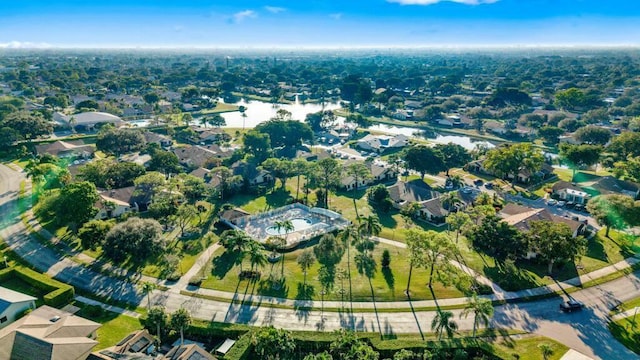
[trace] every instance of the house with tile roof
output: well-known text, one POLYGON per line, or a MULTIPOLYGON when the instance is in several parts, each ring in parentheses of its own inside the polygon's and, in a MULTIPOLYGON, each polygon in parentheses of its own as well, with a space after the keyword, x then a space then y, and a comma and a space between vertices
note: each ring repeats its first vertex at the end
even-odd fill
POLYGON ((73 157, 90 158, 95 152, 95 148, 93 145, 85 144, 82 140, 64 141, 59 140, 51 143, 36 145, 35 148, 38 155, 48 154, 62 158, 73 157))
POLYGON ((55 360, 83 360, 88 358, 93 347, 98 343, 95 339, 97 331, 102 325, 64 311, 47 306, 42 306, 17 321, 0 330, 0 359, 40 360, 44 359, 55 360))

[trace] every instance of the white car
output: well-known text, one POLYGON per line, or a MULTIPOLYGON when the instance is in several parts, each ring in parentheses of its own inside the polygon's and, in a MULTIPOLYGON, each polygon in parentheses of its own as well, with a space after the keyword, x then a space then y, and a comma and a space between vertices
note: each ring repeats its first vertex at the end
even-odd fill
POLYGON ((550 206, 553 206, 557 204, 557 201, 553 199, 548 199, 550 200, 547 200, 546 204, 550 206))
POLYGON ((472 188, 467 186, 466 186, 461 189, 461 190, 462 193, 466 194, 470 194, 472 192, 472 188))
POLYGON ((566 205, 566 201, 558 201, 557 203, 557 207, 564 207, 566 205))

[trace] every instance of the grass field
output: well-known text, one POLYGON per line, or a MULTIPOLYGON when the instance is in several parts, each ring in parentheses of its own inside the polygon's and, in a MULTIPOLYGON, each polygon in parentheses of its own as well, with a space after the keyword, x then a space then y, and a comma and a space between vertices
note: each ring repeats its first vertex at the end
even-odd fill
POLYGON ((101 324, 103 325, 97 331, 97 339, 98 343, 94 349, 94 351, 100 350, 115 345, 127 335, 132 332, 143 328, 139 319, 116 313, 104 310, 96 312, 95 308, 76 303, 74 305, 82 308, 76 315, 101 324))
POLYGON ((632 316, 627 318, 613 322, 609 323, 609 329, 615 338, 621 343, 631 350, 640 355, 640 327, 637 320, 635 316, 632 316))
MULTIPOLYGON (((268 264, 260 270, 262 275, 259 281, 240 280, 238 276, 240 269, 240 265, 236 263, 236 256, 227 253, 221 248, 214 255, 211 275, 203 282, 202 287, 239 293, 241 297, 255 294, 303 300, 308 299, 321 300, 321 285, 317 275, 320 265, 316 262, 308 271, 305 284, 304 275, 296 261, 303 249, 296 250, 286 254, 284 264, 284 273, 285 283, 283 287, 276 290, 270 285, 269 276, 279 281, 281 274, 281 263, 268 264)), ((408 281, 409 265, 404 259, 408 257, 407 250, 379 244, 373 252, 373 257, 377 263, 376 272, 372 280, 372 284, 377 301, 401 301, 407 299, 403 292, 408 281), (390 250, 391 258, 391 264, 389 270, 380 270, 380 260, 384 249, 390 250)), ((350 265, 352 280, 352 296, 354 301, 371 301, 371 290, 366 277, 359 274, 353 259, 356 253, 353 246, 350 251, 351 255, 350 265)), ((428 271, 424 269, 414 269, 411 283, 412 299, 416 300, 433 299, 432 295, 426 285, 428 281, 428 271)), ((343 300, 340 289, 344 289, 344 300, 348 301, 349 283, 347 279, 341 280, 336 276, 331 290, 324 296, 324 300, 343 300)), ((438 283, 434 287, 437 298, 447 298, 458 297, 464 294, 453 286, 446 287, 438 283)), ((336 269, 348 270, 346 251, 341 262, 337 265, 336 269)), ((250 270, 250 264, 246 258, 242 265, 242 270, 250 270)))
POLYGON ((536 360, 544 359, 540 347, 541 344, 546 344, 550 346, 552 353, 546 360, 558 360, 570 349, 566 346, 546 337, 529 335, 525 335, 520 338, 515 340, 507 339, 500 340, 492 344, 495 354, 500 356, 504 359, 536 360))

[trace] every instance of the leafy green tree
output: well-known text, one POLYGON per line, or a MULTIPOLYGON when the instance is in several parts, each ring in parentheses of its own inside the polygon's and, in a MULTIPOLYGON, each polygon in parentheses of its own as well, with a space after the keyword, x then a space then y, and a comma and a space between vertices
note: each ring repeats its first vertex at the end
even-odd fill
POLYGON ((573 110, 578 108, 582 108, 585 104, 586 100, 586 96, 582 90, 575 88, 568 88, 570 89, 563 90, 556 92, 555 97, 555 105, 562 109, 573 110))
POLYGON ((270 138, 268 134, 264 134, 254 130, 246 132, 243 138, 243 146, 242 150, 244 154, 250 155, 255 163, 260 163, 269 158, 272 150, 272 144, 270 138))
POLYGON ((323 351, 323 352, 315 354, 313 354, 311 353, 306 355, 303 359, 304 360, 333 360, 333 358, 327 351, 323 351))
POLYGON ((406 296, 410 296, 410 286, 414 267, 420 268, 425 267, 427 263, 425 255, 426 248, 425 247, 426 243, 424 240, 423 232, 417 231, 410 229, 406 234, 406 241, 407 247, 409 254, 409 265, 410 265, 408 277, 407 286, 405 292, 406 296))
POLYGON ((0 124, 0 127, 5 127, 13 129, 14 134, 18 135, 18 140, 29 140, 34 139, 42 135, 50 134, 53 130, 53 127, 50 122, 45 119, 40 113, 21 111, 13 112, 6 115, 0 124))
POLYGON ((546 343, 541 343, 543 344, 539 344, 538 347, 540 350, 542 354, 544 360, 545 360, 549 359, 551 355, 553 355, 554 352, 552 347, 550 344, 546 343))
POLYGON ((599 162, 601 155, 603 151, 603 147, 599 145, 592 145, 584 144, 580 145, 562 144, 560 146, 560 154, 561 158, 567 161, 573 172, 572 176, 572 180, 575 179, 576 170, 582 168, 595 165, 599 162))
POLYGON ((145 174, 146 170, 144 166, 132 162, 118 161, 112 158, 98 159, 79 167, 79 177, 85 180, 94 183, 98 188, 116 189, 133 185, 135 179, 145 174))
POLYGON ((488 98, 488 104, 492 106, 500 107, 518 105, 531 105, 532 101, 531 97, 525 92, 519 90, 515 88, 499 88, 488 98))
POLYGON ((156 150, 151 153, 151 159, 148 165, 149 170, 154 171, 158 171, 164 173, 178 173, 182 171, 177 155, 169 151, 161 150, 156 150))
POLYGON ((270 172, 277 178, 281 181, 281 184, 283 191, 286 187, 286 183, 289 178, 294 175, 293 162, 289 160, 285 159, 269 158, 264 161, 261 166, 266 170, 270 172))
POLYGON ((158 94, 151 92, 150 92, 142 96, 145 102, 151 105, 153 105, 157 104, 160 100, 160 98, 158 94))
POLYGON ((319 244, 313 248, 315 256, 319 263, 328 266, 334 266, 338 264, 341 260, 344 254, 345 249, 340 242, 336 240, 335 236, 332 234, 324 234, 320 239, 319 244))
POLYGON ((449 225, 450 229, 456 231, 456 242, 458 244, 459 234, 472 224, 471 217, 467 213, 460 211, 450 214, 446 217, 445 222, 449 225))
POLYGON ((289 359, 293 354, 296 348, 296 344, 290 332, 283 329, 277 329, 272 326, 268 327, 262 328, 252 334, 252 345, 253 343, 255 353, 263 359, 275 360, 278 359, 289 359))
POLYGON ((462 312, 459 317, 467 318, 471 314, 475 315, 474 316, 473 332, 472 336, 475 338, 478 325, 483 325, 488 326, 490 320, 494 313, 494 309, 491 300, 484 298, 479 298, 475 292, 470 299, 462 312))
POLYGON ((607 129, 595 126, 587 126, 579 129, 575 132, 574 137, 582 143, 585 143, 593 145, 604 145, 608 143, 611 138, 611 131, 607 129))
POLYGON ((438 310, 431 324, 431 328, 437 335, 439 341, 442 341, 443 334, 446 334, 449 339, 453 338, 454 335, 458 328, 458 327, 453 318, 454 316, 452 312, 446 311, 438 310))
POLYGON ((78 232, 78 237, 80 241, 82 248, 86 250, 95 250, 102 245, 106 236, 110 229, 114 226, 114 222, 110 220, 106 221, 102 220, 92 220, 82 225, 82 226, 78 232))
POLYGON ((195 206, 190 204, 181 204, 177 209, 175 219, 176 217, 176 223, 179 227, 181 232, 181 236, 184 236, 185 231, 188 226, 197 218, 198 212, 195 206))
POLYGON ((290 120, 284 121, 275 119, 267 121, 256 126, 255 130, 260 133, 267 134, 273 147, 277 147, 294 148, 302 144, 303 141, 313 141, 313 131, 307 124, 294 120, 290 120))
POLYGON ((442 153, 438 150, 424 145, 414 145, 416 146, 411 146, 404 150, 403 157, 405 161, 407 168, 414 170, 420 173, 422 179, 424 179, 425 174, 431 174, 435 175, 442 171, 446 170, 442 153))
POLYGON ((164 251, 166 245, 166 241, 162 236, 162 230, 161 226, 156 220, 150 219, 141 219, 136 217, 132 217, 123 222, 114 226, 106 235, 103 248, 105 256, 117 263, 121 263, 129 256, 133 262, 139 263, 144 262, 146 259, 155 257, 164 251))
POLYGON ((58 197, 56 217, 59 224, 73 224, 78 228, 94 217, 98 210, 94 205, 98 201, 99 197, 95 187, 92 183, 83 181, 70 184, 62 188, 58 197))
POLYGON ((626 159, 630 156, 635 157, 640 156, 640 132, 623 132, 623 133, 613 138, 613 139, 607 148, 607 152, 615 154, 618 159, 622 160, 626 159))
POLYGON ((184 331, 191 325, 192 321, 191 316, 188 310, 183 308, 180 308, 171 314, 170 323, 171 328, 177 331, 179 331, 180 335, 181 345, 185 344, 184 343, 184 331))
POLYGON ((559 140, 559 137, 565 133, 565 130, 558 127, 552 126, 543 126, 538 129, 538 135, 545 140, 545 142, 552 144, 558 144, 559 140))
POLYGON ((494 215, 490 215, 485 217, 481 224, 476 226, 466 234, 470 240, 474 249, 481 251, 494 257, 498 262, 503 263, 508 259, 516 259, 524 255, 528 248, 526 238, 515 228, 494 215))
POLYGON ((127 153, 143 150, 146 146, 146 142, 144 137, 140 131, 132 129, 115 129, 111 127, 106 127, 99 132, 96 141, 96 148, 108 154, 113 154, 117 156, 127 153))
POLYGON ((593 198, 588 202, 587 207, 588 211, 597 221, 601 225, 606 227, 606 232, 605 236, 609 237, 610 228, 619 229, 623 229, 629 226, 635 226, 640 222, 639 213, 640 206, 636 206, 633 199, 629 196, 618 194, 610 194, 606 195, 600 195, 593 198))
POLYGON ((322 205, 326 208, 329 208, 329 191, 337 186, 340 180, 340 168, 336 159, 330 158, 324 158, 314 164, 313 170, 310 174, 313 181, 317 186, 323 189, 324 201, 322 205))
POLYGON ((586 246, 586 240, 580 236, 574 238, 570 227, 563 223, 558 223, 551 221, 542 220, 540 221, 531 221, 529 224, 530 230, 528 233, 530 246, 537 252, 539 257, 548 263, 548 273, 551 274, 553 266, 555 262, 565 260, 574 261, 576 257, 583 253, 586 246))
POLYGON ((544 162, 544 158, 541 151, 533 146, 529 143, 520 143, 518 144, 510 144, 501 146, 488 151, 483 166, 490 171, 502 178, 512 176, 514 186, 518 173, 522 170, 526 170, 533 174, 540 170, 544 162))
POLYGON ((293 161, 292 166, 292 176, 296 176, 297 178, 296 193, 296 200, 297 202, 300 188, 300 178, 301 176, 306 174, 309 168, 309 164, 308 163, 305 159, 300 159, 298 158, 293 161))
POLYGON ((449 174, 449 170, 453 168, 457 168, 462 167, 472 160, 471 156, 467 150, 463 147, 457 144, 450 143, 446 144, 436 144, 435 149, 439 151, 442 156, 444 166, 447 177, 449 174))

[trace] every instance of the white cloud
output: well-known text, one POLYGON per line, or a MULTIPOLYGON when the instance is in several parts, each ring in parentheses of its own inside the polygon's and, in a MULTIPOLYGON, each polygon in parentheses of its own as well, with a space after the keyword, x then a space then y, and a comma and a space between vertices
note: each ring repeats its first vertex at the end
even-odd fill
POLYGON ((431 5, 447 1, 461 4, 470 5, 474 5, 489 4, 494 3, 500 0, 387 0, 388 2, 401 4, 402 5, 431 5))
POLYGON ((282 7, 270 6, 264 6, 264 9, 269 12, 275 14, 282 13, 280 12, 284 12, 288 9, 282 7))
POLYGON ((246 19, 251 18, 256 18, 257 16, 256 12, 252 10, 245 10, 235 13, 233 16, 233 20, 237 23, 241 22, 246 19))
POLYGON ((341 13, 332 13, 334 14, 330 14, 329 17, 335 20, 340 20, 342 18, 343 14, 341 13))
POLYGON ((51 44, 45 43, 22 42, 20 41, 10 41, 12 42, 4 43, 0 43, 0 49, 34 49, 51 48, 52 46, 51 44))

